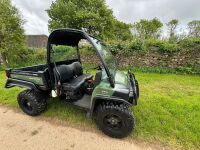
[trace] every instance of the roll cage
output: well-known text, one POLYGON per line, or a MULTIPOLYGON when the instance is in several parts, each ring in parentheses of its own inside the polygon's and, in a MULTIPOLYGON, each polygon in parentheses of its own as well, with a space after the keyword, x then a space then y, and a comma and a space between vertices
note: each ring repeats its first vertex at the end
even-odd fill
POLYGON ((96 52, 96 53, 100 60, 105 70, 109 80, 111 87, 115 88, 114 87, 115 83, 114 78, 111 73, 106 63, 103 59, 96 46, 93 42, 90 37, 95 38, 91 36, 90 36, 85 32, 80 30, 74 29, 57 29, 59 30, 54 30, 49 36, 47 46, 47 63, 49 71, 52 86, 52 88, 54 84, 53 81, 54 77, 53 70, 54 67, 53 63, 54 63, 51 59, 52 44, 57 45, 63 45, 77 47, 77 55, 80 62, 80 54, 78 46, 79 41, 83 39, 87 40, 94 48, 96 52))

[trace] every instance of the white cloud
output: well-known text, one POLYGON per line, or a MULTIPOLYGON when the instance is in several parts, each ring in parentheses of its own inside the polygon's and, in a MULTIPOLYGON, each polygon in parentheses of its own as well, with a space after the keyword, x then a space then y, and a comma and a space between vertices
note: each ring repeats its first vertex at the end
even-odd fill
POLYGON ((18 8, 26 22, 25 21, 24 28, 27 34, 44 34, 48 35, 49 34, 48 29, 48 19, 49 19, 46 11, 50 6, 52 1, 50 0, 43 1, 39 0, 28 0, 30 1, 24 0, 13 0, 12 3, 18 8))
MULTIPOLYGON (((185 28, 187 23, 192 20, 200 20, 200 10, 199 8, 200 4, 200 0, 106 0, 107 5, 113 10, 115 16, 120 20, 131 23, 138 21, 141 19, 151 19, 155 17, 159 18, 163 23, 167 22, 171 19, 179 19, 180 23, 181 23, 180 27, 185 28)), ((26 21, 24 27, 26 31, 26 34, 48 34, 48 16, 45 10, 48 9, 52 2, 52 0, 12 0, 12 2, 21 12, 23 17, 26 21)))

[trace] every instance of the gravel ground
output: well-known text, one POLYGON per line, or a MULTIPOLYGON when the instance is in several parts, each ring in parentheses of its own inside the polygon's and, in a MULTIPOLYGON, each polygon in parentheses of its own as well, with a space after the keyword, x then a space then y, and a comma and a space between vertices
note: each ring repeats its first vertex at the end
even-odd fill
POLYGON ((140 150, 164 149, 160 147, 158 148, 150 146, 147 146, 147 144, 138 144, 135 142, 131 142, 125 139, 114 139, 106 136, 98 132, 94 132, 70 126, 58 124, 59 123, 52 123, 52 121, 43 119, 42 117, 31 117, 24 114, 20 112, 17 112, 10 108, 4 106, 0 106, 0 149, 5 150, 9 149, 10 150, 23 150, 27 149, 32 150, 32 149, 37 150, 93 150, 140 150))

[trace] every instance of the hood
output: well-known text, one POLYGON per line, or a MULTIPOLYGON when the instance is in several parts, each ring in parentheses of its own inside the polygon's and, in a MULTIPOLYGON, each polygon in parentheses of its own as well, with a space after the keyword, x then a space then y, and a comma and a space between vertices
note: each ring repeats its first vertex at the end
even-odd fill
POLYGON ((128 81, 127 72, 123 71, 116 71, 115 78, 114 76, 115 80, 115 84, 119 84, 127 87, 128 83, 128 81))

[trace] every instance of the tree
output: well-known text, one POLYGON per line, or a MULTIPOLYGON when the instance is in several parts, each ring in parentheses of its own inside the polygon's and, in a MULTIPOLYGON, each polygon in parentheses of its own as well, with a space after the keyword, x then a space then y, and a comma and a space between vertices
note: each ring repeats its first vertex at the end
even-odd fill
POLYGON ((18 10, 13 6, 11 4, 10 0, 1 0, 0 3, 0 51, 1 59, 3 60, 3 64, 6 68, 9 64, 9 63, 18 57, 20 57, 20 55, 25 46, 25 40, 24 31, 22 27, 22 23, 23 23, 22 19, 20 17, 18 10))
POLYGON ((147 39, 158 39, 160 37, 161 33, 161 29, 163 26, 162 22, 159 19, 155 18, 151 20, 148 20, 142 19, 138 22, 136 22, 133 26, 133 28, 135 31, 136 36, 140 37, 138 38, 147 39))
POLYGON ((188 26, 189 32, 189 36, 192 37, 200 38, 200 20, 194 20, 190 22, 189 21, 188 26))
POLYGON ((174 41, 172 40, 176 40, 177 36, 176 35, 176 31, 178 24, 179 23, 177 19, 173 19, 166 24, 168 28, 169 32, 169 40, 174 41))
POLYGON ((56 1, 52 3, 50 7, 47 11, 50 18, 48 26, 49 26, 49 30, 51 31, 58 28, 71 28, 82 29, 91 34, 98 37, 103 39, 112 38, 118 38, 116 35, 125 30, 127 35, 129 36, 125 35, 127 37, 131 37, 130 26, 124 23, 120 22, 113 16, 113 12, 106 5, 104 0, 97 0, 99 1, 93 0, 72 0, 74 1, 68 0, 56 0, 56 1), (119 29, 122 27, 122 30, 119 29), (115 32, 119 32, 119 33, 115 33, 115 32))
POLYGON ((114 32, 116 39, 119 39, 123 41, 130 39, 134 38, 133 37, 133 36, 130 29, 132 26, 131 24, 127 24, 123 22, 121 22, 117 20, 115 21, 114 32))

